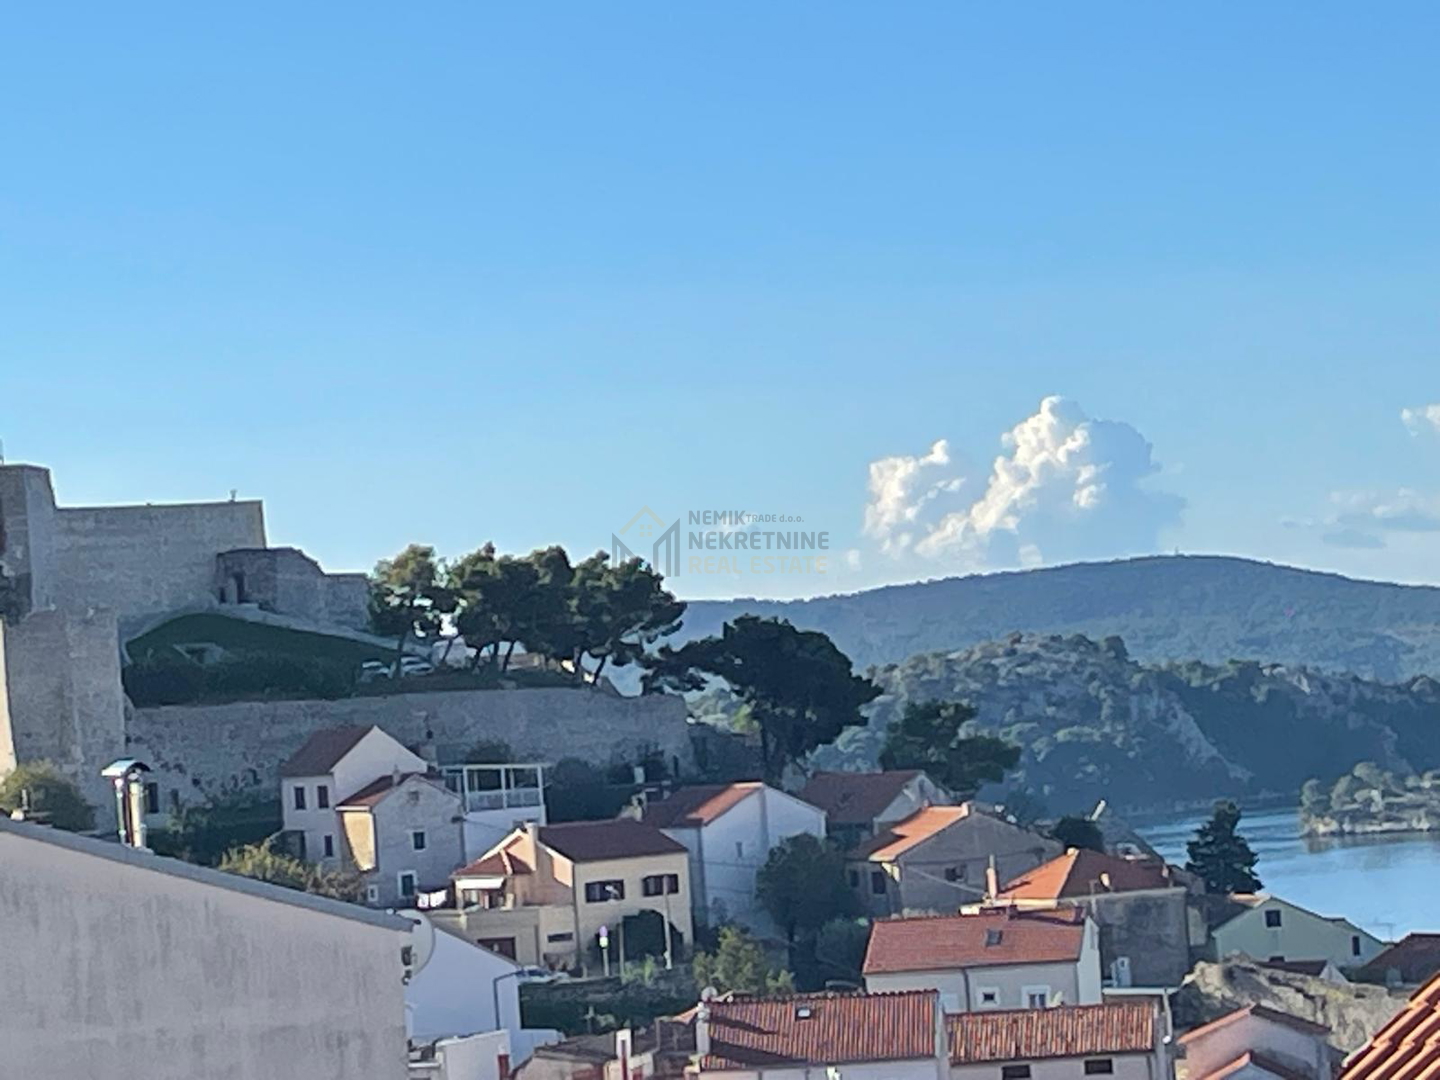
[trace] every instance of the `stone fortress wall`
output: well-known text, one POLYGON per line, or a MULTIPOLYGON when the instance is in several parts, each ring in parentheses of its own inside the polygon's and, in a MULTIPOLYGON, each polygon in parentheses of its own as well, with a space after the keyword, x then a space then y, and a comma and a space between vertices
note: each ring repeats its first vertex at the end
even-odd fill
POLYGON ((328 574, 296 548, 266 548, 262 504, 257 501, 85 508, 57 507, 48 470, 37 466, 0 464, 0 567, 17 594, 21 614, 0 622, 0 776, 24 761, 51 760, 75 780, 106 821, 111 796, 98 771, 118 757, 135 756, 156 767, 164 811, 236 784, 260 782, 273 787, 278 766, 318 727, 377 724, 408 745, 430 744, 443 762, 459 762, 480 739, 504 739, 520 757, 544 762, 574 755, 601 765, 655 749, 685 769, 693 760, 684 704, 678 698, 627 698, 585 689, 486 690, 397 694, 332 701, 241 702, 223 705, 130 709, 120 684, 121 639, 174 613, 244 604, 322 629, 364 628, 368 590, 361 574, 328 574))
POLYGON ((685 702, 677 696, 659 695, 631 698, 580 687, 412 693, 322 701, 255 701, 203 706, 170 706, 132 710, 127 722, 128 753, 152 766, 164 813, 223 791, 259 784, 264 792, 278 791, 278 768, 314 731, 328 727, 377 725, 404 744, 420 751, 428 747, 441 764, 460 764, 482 739, 507 742, 519 762, 551 762, 574 756, 601 767, 616 761, 634 762, 646 752, 660 751, 669 767, 689 772, 694 762, 685 702))

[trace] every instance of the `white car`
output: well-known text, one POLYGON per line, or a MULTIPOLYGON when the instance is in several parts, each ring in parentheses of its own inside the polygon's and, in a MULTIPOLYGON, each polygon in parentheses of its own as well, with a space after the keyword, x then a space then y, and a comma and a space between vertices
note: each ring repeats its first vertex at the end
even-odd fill
POLYGON ((406 656, 401 659, 400 666, 401 676, 414 676, 430 674, 435 670, 434 666, 431 662, 424 659, 412 656, 406 656))

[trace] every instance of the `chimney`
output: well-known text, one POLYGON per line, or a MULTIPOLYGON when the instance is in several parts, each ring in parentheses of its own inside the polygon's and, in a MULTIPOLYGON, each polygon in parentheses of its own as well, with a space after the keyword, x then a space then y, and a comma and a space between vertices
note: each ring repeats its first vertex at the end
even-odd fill
POLYGON ((116 800, 118 832, 122 843, 133 848, 146 850, 146 828, 144 820, 145 803, 144 776, 151 771, 144 763, 134 759, 122 759, 114 762, 101 771, 102 777, 111 780, 114 788, 116 800))
POLYGON ((998 897, 999 891, 998 874, 995 859, 992 853, 989 859, 986 869, 986 901, 995 901, 998 897))
POLYGON ((1102 871, 1099 878, 1100 884, 1105 891, 1113 891, 1112 879, 1108 871, 1102 871))
POLYGON ((706 987, 702 992, 700 1003, 697 1008, 695 1022, 695 1042, 697 1056, 702 1059, 709 1055, 711 1047, 710 1026, 710 1007, 709 1002, 715 993, 714 987, 706 987))

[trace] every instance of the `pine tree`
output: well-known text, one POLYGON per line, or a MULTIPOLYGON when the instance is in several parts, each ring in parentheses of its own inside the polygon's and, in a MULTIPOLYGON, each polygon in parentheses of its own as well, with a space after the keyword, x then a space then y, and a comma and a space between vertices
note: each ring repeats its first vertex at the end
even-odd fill
POLYGON ((1217 893, 1253 893, 1261 888, 1261 882, 1254 872, 1257 856, 1246 841, 1236 830, 1242 814, 1233 801, 1216 802, 1211 820, 1198 828, 1195 839, 1186 845, 1189 858, 1186 869, 1202 878, 1208 890, 1217 893))

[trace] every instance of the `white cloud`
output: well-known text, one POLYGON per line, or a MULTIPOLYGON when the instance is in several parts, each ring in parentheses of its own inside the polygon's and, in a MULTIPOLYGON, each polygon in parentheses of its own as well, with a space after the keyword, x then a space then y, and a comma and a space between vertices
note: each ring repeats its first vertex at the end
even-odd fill
POLYGON ((1440 434, 1440 402, 1412 409, 1408 408, 1402 409, 1401 414, 1402 421, 1412 434, 1419 434, 1427 432, 1440 434))
POLYGON ((1145 490, 1140 483, 1158 470, 1150 444, 1128 423, 1090 419, 1078 405, 1058 396, 1042 400, 1038 411, 1001 437, 1005 452, 996 458, 984 493, 970 503, 943 513, 931 503, 940 493, 957 491, 962 478, 941 476, 921 485, 920 474, 948 464, 948 447, 942 439, 923 457, 890 457, 870 465, 870 502, 866 512, 866 531, 880 538, 882 549, 896 555, 910 549, 921 557, 975 567, 1026 565, 1155 551, 1159 530, 1177 521, 1184 502, 1175 496, 1145 490))
POLYGON ((1440 531, 1440 499, 1404 487, 1393 492, 1359 491, 1336 491, 1329 496, 1335 511, 1322 523, 1331 531, 1322 537, 1322 541, 1335 546, 1376 548, 1385 546, 1382 533, 1426 533, 1440 531))
POLYGON ((951 464, 947 440, 941 439, 933 443, 928 453, 922 456, 892 456, 872 462, 869 467, 869 502, 866 507, 864 531, 880 540, 882 550, 893 553, 906 549, 914 538, 910 530, 925 506, 941 493, 956 490, 963 481, 959 478, 942 478, 926 486, 924 473, 951 464))

